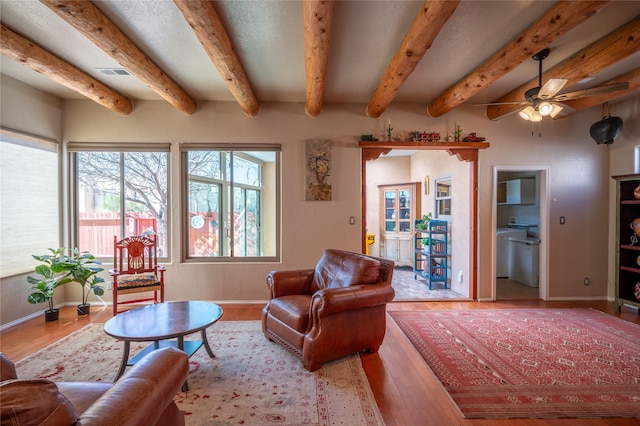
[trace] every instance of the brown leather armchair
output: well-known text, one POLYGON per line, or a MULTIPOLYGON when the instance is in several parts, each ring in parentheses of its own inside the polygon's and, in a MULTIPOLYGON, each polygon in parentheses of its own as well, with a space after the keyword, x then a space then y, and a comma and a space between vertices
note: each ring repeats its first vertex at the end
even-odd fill
POLYGON ((362 351, 377 352, 384 338, 386 325, 386 304, 394 298, 394 291, 391 285, 394 261, 340 250, 329 249, 324 252, 315 269, 272 271, 267 276, 267 286, 270 292, 270 300, 262 310, 262 328, 266 337, 281 344, 301 359, 305 368, 310 371, 318 369, 323 363, 362 351))
POLYGON ((50 425, 54 426, 69 425, 86 425, 99 426, 126 425, 130 426, 155 425, 185 425, 184 413, 179 410, 173 399, 179 391, 187 378, 189 371, 188 357, 184 352, 172 347, 167 347, 152 352, 137 363, 120 379, 116 383, 94 382, 54 382, 44 379, 18 379, 14 365, 4 354, 0 354, 1 378, 0 389, 1 425, 50 425))

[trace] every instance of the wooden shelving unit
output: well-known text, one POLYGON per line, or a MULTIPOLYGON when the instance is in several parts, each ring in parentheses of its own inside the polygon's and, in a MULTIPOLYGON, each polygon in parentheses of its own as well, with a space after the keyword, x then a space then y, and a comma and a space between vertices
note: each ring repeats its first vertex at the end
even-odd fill
POLYGON ((616 193, 616 205, 617 209, 616 228, 616 305, 619 312, 623 304, 640 308, 640 174, 629 175, 614 176, 617 188, 616 193))
MULTIPOLYGON (((432 289, 433 284, 440 283, 444 289, 448 289, 448 221, 430 220, 426 230, 421 230, 416 226, 415 231, 414 270, 414 279, 420 276, 428 280, 429 289, 432 289)), ((421 220, 416 220, 416 225, 422 222, 421 220)))

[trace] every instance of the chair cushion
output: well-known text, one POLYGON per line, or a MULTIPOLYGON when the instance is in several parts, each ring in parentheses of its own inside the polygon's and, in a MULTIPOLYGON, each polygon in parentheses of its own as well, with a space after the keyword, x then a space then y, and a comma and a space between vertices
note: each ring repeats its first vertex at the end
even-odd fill
POLYGON ((337 250, 329 249, 324 252, 322 257, 316 266, 313 280, 311 288, 312 293, 324 288, 336 288, 347 287, 358 284, 373 284, 378 282, 380 277, 380 270, 381 266, 378 260, 359 254, 337 250))
POLYGON ((2 425, 71 425, 75 423, 78 417, 75 408, 67 398, 59 392, 55 383, 49 380, 42 379, 28 380, 15 379, 5 381, 0 384, 1 416, 2 425))
POLYGON ((160 282, 154 274, 134 274, 132 275, 123 275, 118 277, 117 281, 119 289, 124 289, 141 288, 153 286, 158 286, 162 284, 160 282))
POLYGON ((301 333, 306 332, 309 318, 309 311, 312 295, 290 295, 279 297, 270 301, 269 306, 269 313, 291 328, 301 333))

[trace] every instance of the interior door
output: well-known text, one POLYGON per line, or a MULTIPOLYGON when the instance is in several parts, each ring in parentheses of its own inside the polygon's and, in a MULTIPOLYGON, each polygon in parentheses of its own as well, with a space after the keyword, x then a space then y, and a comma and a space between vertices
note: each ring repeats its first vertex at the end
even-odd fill
POLYGON ((416 216, 416 194, 418 194, 416 183, 380 187, 380 203, 382 207, 380 224, 382 229, 380 230, 381 240, 380 245, 382 257, 394 260, 398 266, 411 266, 413 258, 413 245, 414 223, 416 216))

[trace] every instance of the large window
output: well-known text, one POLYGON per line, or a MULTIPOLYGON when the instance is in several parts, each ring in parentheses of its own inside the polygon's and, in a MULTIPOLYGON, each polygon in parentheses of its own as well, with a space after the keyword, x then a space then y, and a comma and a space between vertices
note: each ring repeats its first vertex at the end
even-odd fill
POLYGON ((183 250, 185 259, 220 261, 279 260, 279 215, 277 207, 279 203, 279 168, 280 146, 199 145, 185 143, 182 147, 184 208, 183 217, 183 250))
POLYGON ((126 146, 114 146, 109 149, 102 144, 69 144, 74 210, 73 208, 73 243, 81 250, 89 251, 98 257, 113 257, 113 236, 120 238, 152 232, 157 234, 159 258, 168 258, 169 236, 168 212, 169 200, 168 194, 169 144, 126 146))
POLYGON ((56 248, 60 246, 60 213, 58 144, 52 141, 3 128, 0 134, 0 236, 0 278, 32 271, 36 264, 31 255, 39 255, 48 254, 48 248, 56 248))

